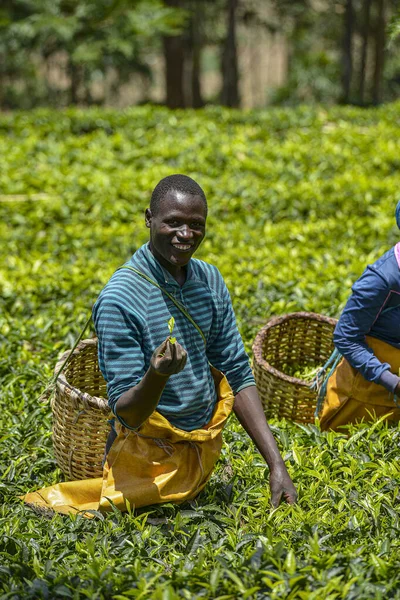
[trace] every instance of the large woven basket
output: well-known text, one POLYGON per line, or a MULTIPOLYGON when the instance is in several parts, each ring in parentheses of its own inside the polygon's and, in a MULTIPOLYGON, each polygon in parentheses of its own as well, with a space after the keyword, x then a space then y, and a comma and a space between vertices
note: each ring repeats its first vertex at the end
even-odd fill
MULTIPOLYGON (((53 445, 57 463, 68 480, 102 477, 102 464, 107 436, 110 429, 108 422, 111 415, 106 398, 106 383, 100 371, 97 356, 97 339, 87 339, 79 343, 63 373, 59 377, 56 383, 55 394, 51 403, 53 415, 53 445)), ((67 351, 60 359, 55 368, 56 374, 69 353, 67 351)))
POLYGON ((298 312, 271 318, 257 335, 253 347, 253 369, 258 390, 266 413, 268 417, 285 418, 304 423, 313 423, 317 399, 317 392, 311 389, 310 383, 301 379, 285 374, 284 370, 289 366, 310 367, 319 367, 325 363, 334 349, 332 338, 333 331, 337 321, 331 318, 314 313, 298 312))

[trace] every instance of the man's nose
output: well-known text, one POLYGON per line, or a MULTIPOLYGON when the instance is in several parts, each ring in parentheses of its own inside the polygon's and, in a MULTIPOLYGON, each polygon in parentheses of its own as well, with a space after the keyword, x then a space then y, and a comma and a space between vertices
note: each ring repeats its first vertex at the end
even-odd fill
POLYGON ((180 238, 186 239, 190 239, 193 237, 193 233, 191 229, 186 225, 183 225, 178 231, 177 233, 180 238))

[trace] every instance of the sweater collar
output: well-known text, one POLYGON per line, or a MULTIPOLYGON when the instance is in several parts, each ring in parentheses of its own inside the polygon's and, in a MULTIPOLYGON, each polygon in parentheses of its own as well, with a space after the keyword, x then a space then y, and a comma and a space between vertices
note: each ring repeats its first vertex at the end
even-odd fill
MULTIPOLYGON (((168 284, 173 286, 180 287, 176 280, 174 278, 159 262, 154 256, 150 249, 149 243, 145 243, 139 250, 137 254, 139 254, 139 266, 143 268, 146 264, 147 269, 160 285, 168 284)), ((187 281, 193 279, 192 259, 191 258, 186 268, 187 269, 185 285, 187 281)))

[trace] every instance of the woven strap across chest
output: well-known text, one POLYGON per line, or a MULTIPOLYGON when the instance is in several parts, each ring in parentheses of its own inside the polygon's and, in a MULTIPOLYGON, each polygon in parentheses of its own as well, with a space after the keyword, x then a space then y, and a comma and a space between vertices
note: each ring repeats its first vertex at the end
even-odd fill
POLYGON ((206 345, 206 338, 203 332, 187 310, 185 306, 166 290, 154 280, 139 270, 131 266, 125 265, 116 270, 118 271, 122 269, 128 269, 134 272, 141 277, 162 291, 174 304, 184 315, 191 323, 196 329, 201 336, 205 345, 206 345))

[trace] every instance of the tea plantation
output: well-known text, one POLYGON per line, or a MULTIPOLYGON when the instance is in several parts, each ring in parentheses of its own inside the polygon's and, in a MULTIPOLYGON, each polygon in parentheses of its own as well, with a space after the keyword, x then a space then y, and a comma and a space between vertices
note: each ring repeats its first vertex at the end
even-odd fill
POLYGON ((339 433, 321 433, 316 425, 302 426, 283 421, 271 423, 300 497, 297 506, 270 507, 268 472, 250 440, 232 416, 226 431, 222 457, 208 486, 195 502, 178 507, 169 505, 124 515, 117 512, 89 520, 80 516, 43 518, 23 506, 18 495, 61 480, 52 452, 50 406, 37 400, 61 351, 70 347, 88 316, 98 293, 114 270, 148 239, 143 217, 152 187, 165 175, 178 172, 193 176, 204 187, 209 201, 208 235, 197 256, 218 265, 229 286, 241 333, 250 352, 256 332, 270 316, 303 309, 338 317, 355 279, 364 268, 398 240, 393 211, 400 194, 400 103, 376 109, 316 108, 239 112, 212 108, 197 112, 170 112, 161 108, 140 107, 121 112, 105 110, 40 111, 0 115, 0 237, 3 243, 0 270, 0 362, 1 390, 0 435, 0 599, 203 599, 400 599, 400 428, 376 422, 371 426, 361 425, 339 433))

